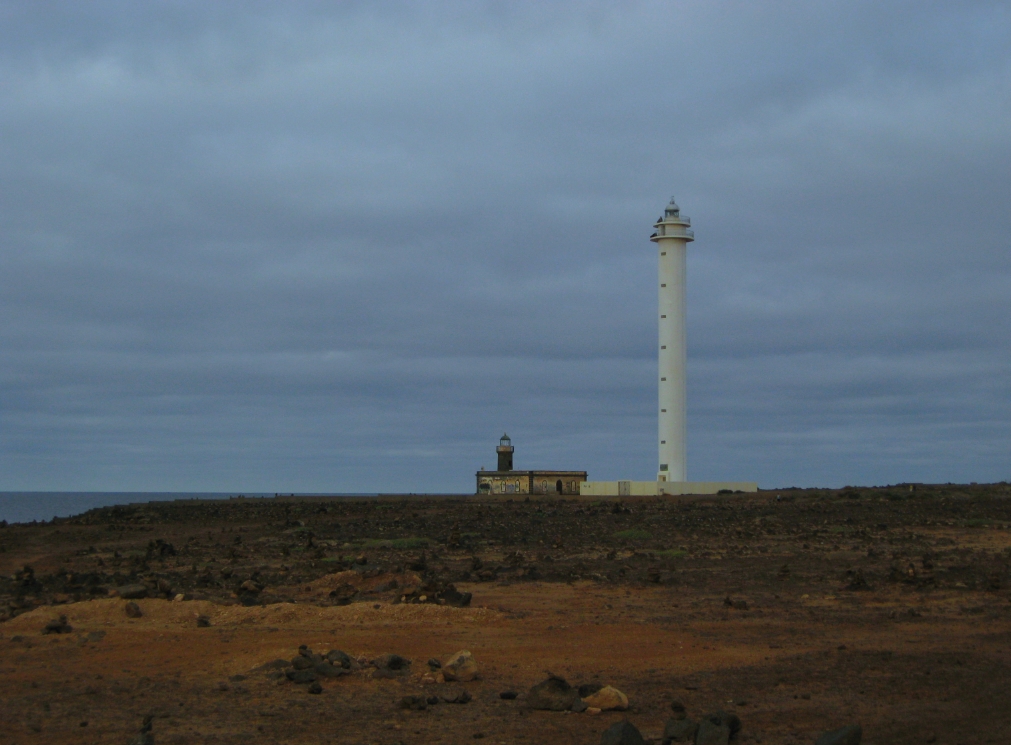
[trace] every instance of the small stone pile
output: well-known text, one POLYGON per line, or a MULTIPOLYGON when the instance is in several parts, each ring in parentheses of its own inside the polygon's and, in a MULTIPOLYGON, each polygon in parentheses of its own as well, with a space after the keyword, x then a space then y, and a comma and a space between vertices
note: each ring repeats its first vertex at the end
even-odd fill
MULTIPOLYGON (((691 743, 695 745, 729 745, 731 740, 736 740, 741 731, 742 725, 740 717, 736 714, 720 710, 704 715, 697 721, 688 717, 684 704, 675 700, 671 705, 673 716, 666 722, 661 741, 663 745, 673 745, 677 743, 691 743)), ((815 745, 860 745, 863 731, 859 725, 850 725, 839 729, 824 733, 816 741, 815 745)), ((635 739, 617 740, 602 739, 602 745, 631 745, 635 739)))
POLYGON ((384 654, 372 660, 365 658, 355 658, 341 650, 331 650, 324 654, 317 653, 306 645, 301 645, 296 655, 290 660, 279 659, 262 665, 259 669, 267 672, 271 677, 284 678, 298 685, 309 685, 309 693, 319 693, 323 691, 318 682, 324 678, 338 678, 354 673, 371 669, 371 676, 376 679, 405 677, 411 673, 411 660, 397 654, 384 654))
POLYGON ((471 652, 467 650, 461 650, 451 656, 445 664, 434 658, 430 659, 428 663, 430 673, 423 677, 422 681, 426 683, 441 683, 449 681, 462 682, 468 682, 479 678, 479 668, 471 652))
POLYGON ((629 705, 627 696, 616 688, 594 683, 573 687, 562 677, 550 673, 548 678, 530 689, 526 698, 527 703, 531 708, 552 711, 571 711, 579 713, 598 714, 602 711, 611 710, 627 711, 629 705))
POLYGON ((469 592, 460 593, 452 583, 445 583, 435 580, 430 580, 415 587, 405 588, 395 602, 412 604, 429 603, 459 607, 468 607, 473 595, 469 592))

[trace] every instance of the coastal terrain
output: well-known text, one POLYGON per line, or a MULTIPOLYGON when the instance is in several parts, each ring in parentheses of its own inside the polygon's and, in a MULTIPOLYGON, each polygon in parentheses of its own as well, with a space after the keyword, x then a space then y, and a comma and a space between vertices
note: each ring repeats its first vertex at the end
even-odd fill
POLYGON ((599 743, 605 729, 626 719, 657 744, 670 721, 724 711, 741 721, 732 743, 813 743, 823 732, 858 723, 870 745, 1011 743, 1011 485, 946 485, 789 489, 736 495, 618 499, 428 496, 180 501, 95 509, 74 517, 0 527, 0 736, 4 743, 127 743, 150 736, 158 743, 599 743), (561 678, 582 696, 609 685, 626 695, 628 708, 602 711, 581 704, 560 712, 535 708, 531 687, 561 678), (473 655, 464 675, 449 674, 450 657, 465 649, 473 655))

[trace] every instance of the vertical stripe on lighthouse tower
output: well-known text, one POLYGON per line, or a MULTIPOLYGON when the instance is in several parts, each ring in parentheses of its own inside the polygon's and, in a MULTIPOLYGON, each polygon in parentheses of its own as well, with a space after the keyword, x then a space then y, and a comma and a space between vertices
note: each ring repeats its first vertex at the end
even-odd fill
POLYGON ((673 198, 665 209, 664 216, 653 225, 656 231, 650 239, 658 245, 658 325, 659 335, 658 366, 658 481, 687 481, 686 454, 686 253, 687 243, 694 240, 689 219, 680 215, 679 209, 673 198))

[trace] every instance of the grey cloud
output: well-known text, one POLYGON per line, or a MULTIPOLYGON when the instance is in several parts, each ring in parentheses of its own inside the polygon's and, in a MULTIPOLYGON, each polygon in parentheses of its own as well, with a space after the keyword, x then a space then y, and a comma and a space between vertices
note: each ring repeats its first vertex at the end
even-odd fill
POLYGON ((1008 199, 1011 168, 1009 15, 1002 4, 838 4, 587 3, 583 4, 241 4, 10 4, 0 7, 0 162, 6 186, 0 197, 0 489, 466 490, 504 428, 515 438, 523 466, 588 468, 595 478, 650 477, 655 467, 655 258, 647 241, 650 222, 673 192, 697 228, 689 259, 690 472, 696 478, 757 478, 764 484, 1006 479, 1011 215, 1008 199))

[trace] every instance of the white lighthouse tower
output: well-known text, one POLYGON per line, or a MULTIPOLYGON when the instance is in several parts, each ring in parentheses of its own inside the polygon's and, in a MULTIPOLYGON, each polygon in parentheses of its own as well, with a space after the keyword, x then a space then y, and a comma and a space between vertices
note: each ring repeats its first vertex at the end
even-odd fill
POLYGON ((654 225, 656 231, 649 239, 658 245, 659 261, 659 386, 658 439, 659 465, 657 481, 687 482, 686 450, 686 245, 695 239, 688 218, 681 215, 678 206, 672 198, 663 215, 654 225))

